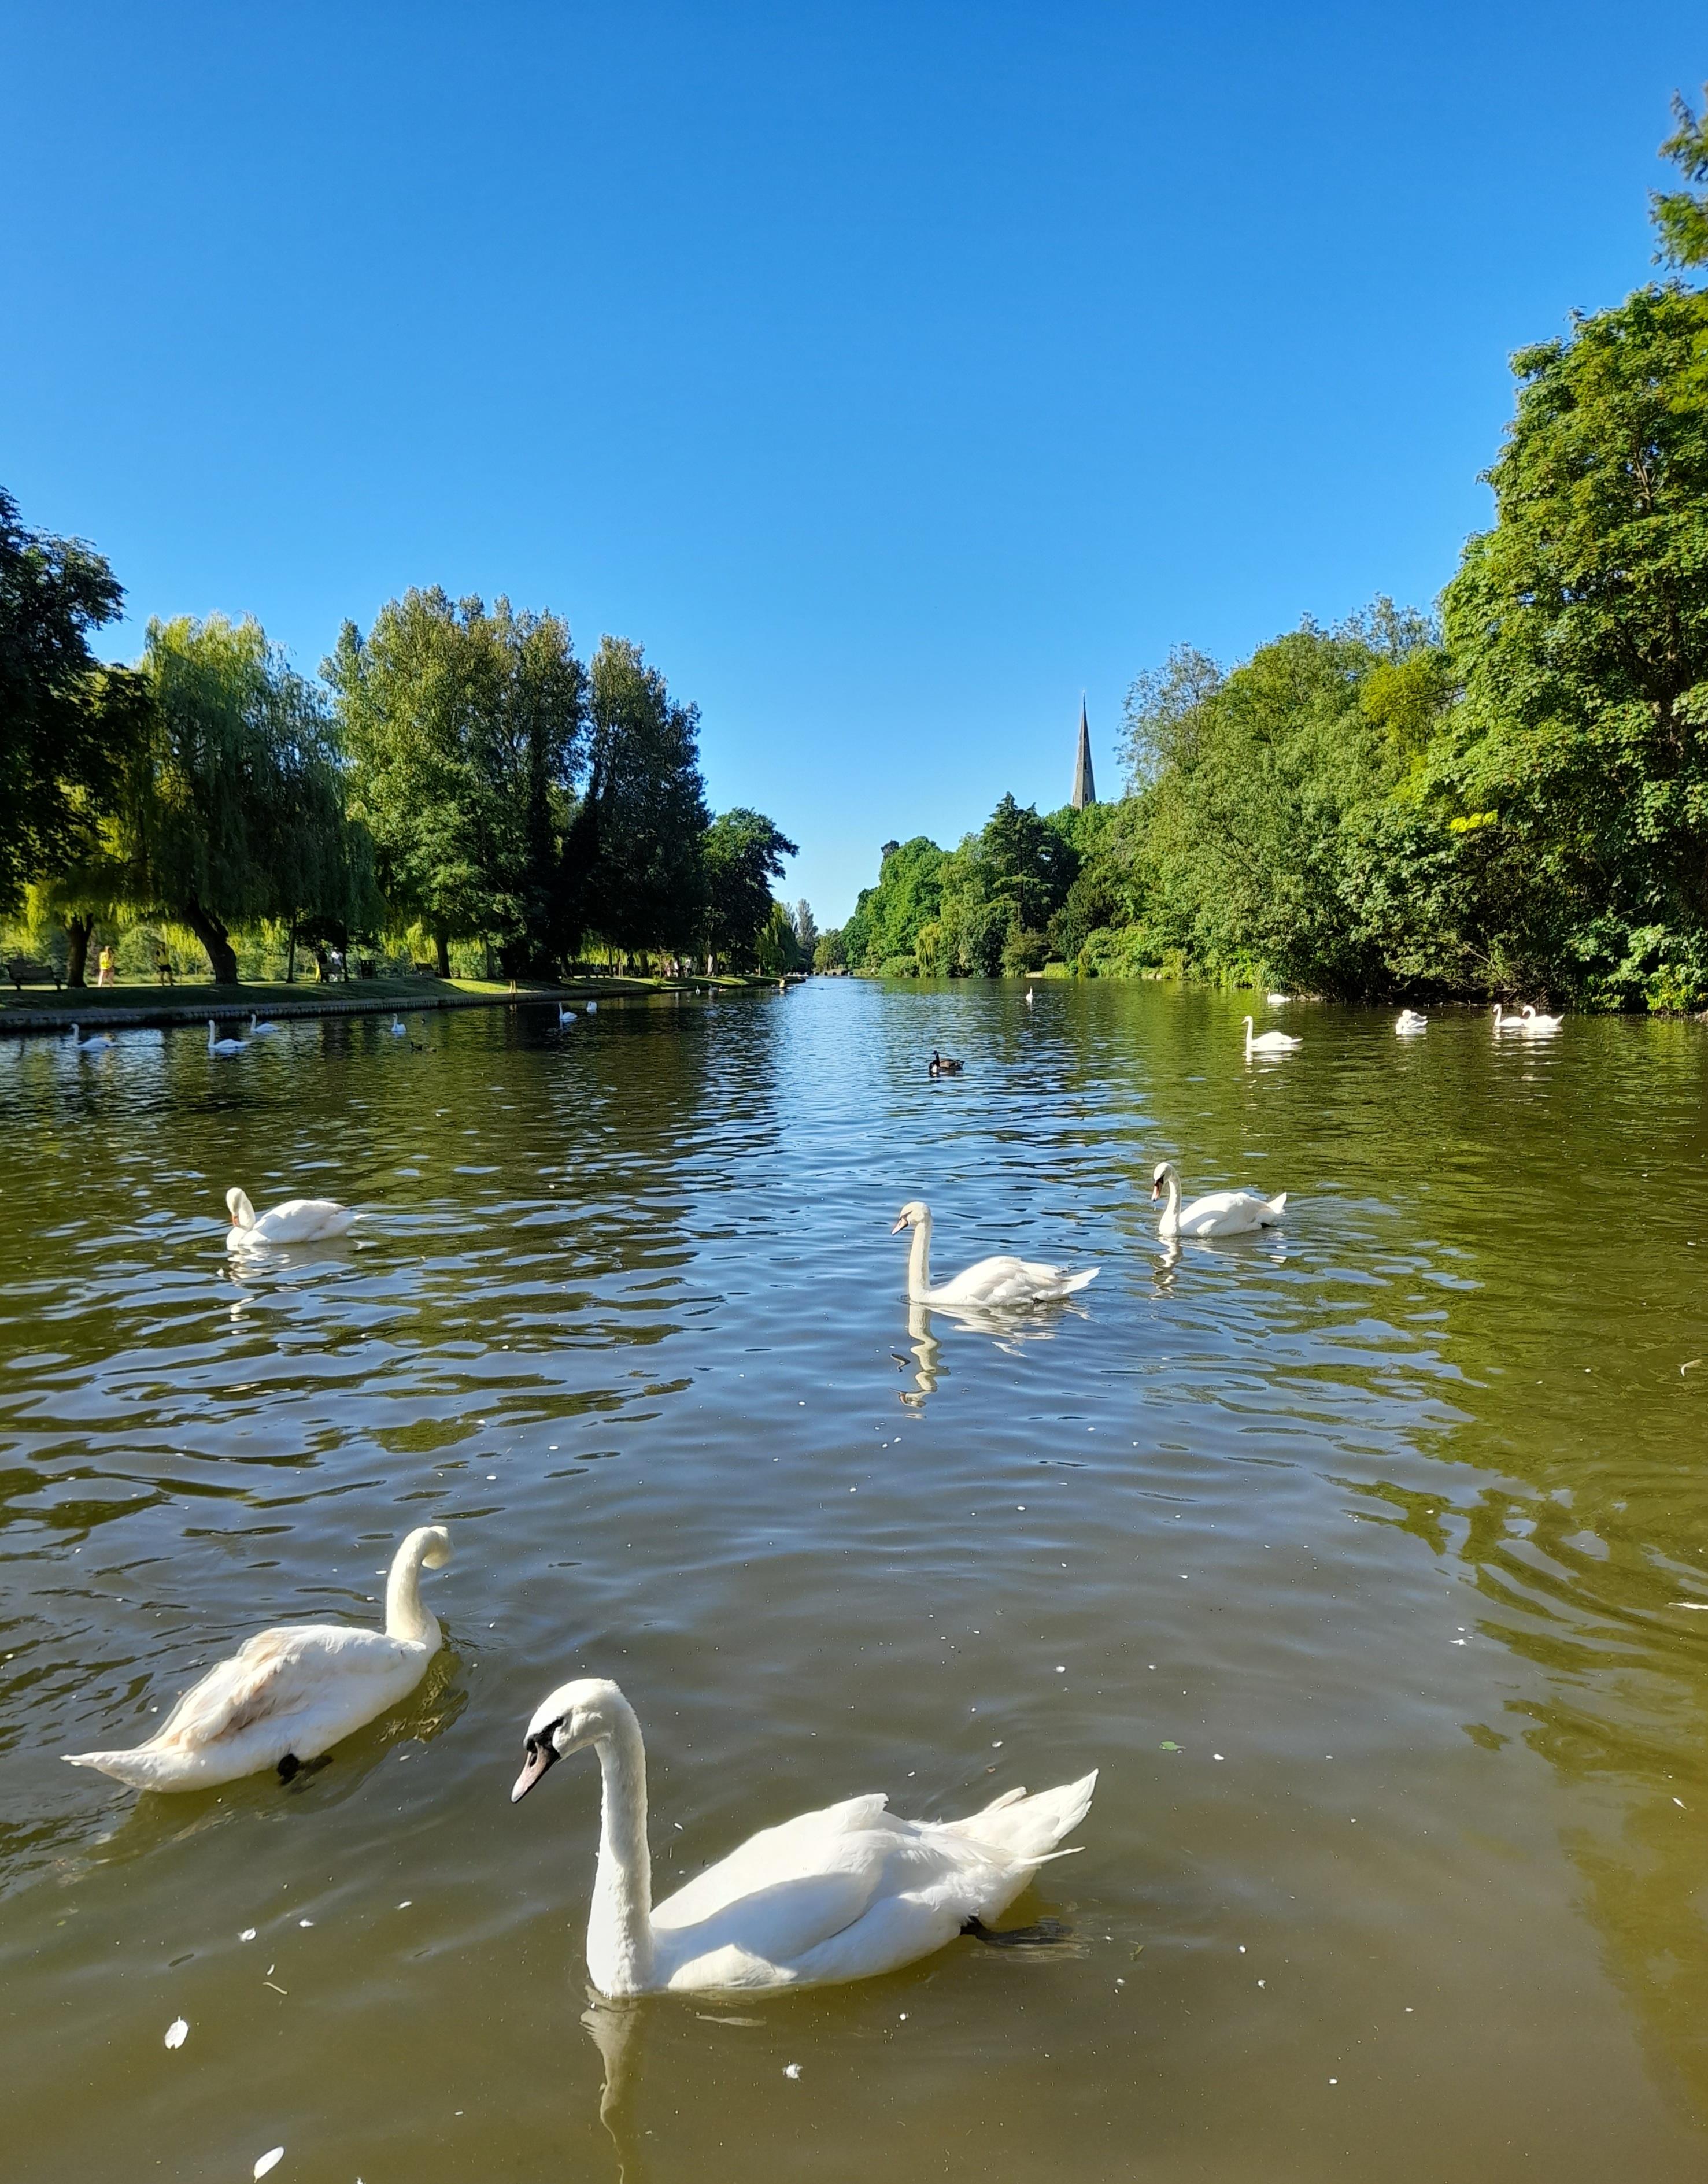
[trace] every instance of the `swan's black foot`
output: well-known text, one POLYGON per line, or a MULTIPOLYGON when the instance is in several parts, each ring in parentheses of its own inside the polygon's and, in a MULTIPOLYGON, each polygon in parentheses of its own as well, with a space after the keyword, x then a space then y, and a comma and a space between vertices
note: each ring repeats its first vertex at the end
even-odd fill
POLYGON ((277 1763, 277 1772, 282 1782, 289 1783, 299 1776, 309 1776, 331 1763, 331 1754, 323 1754, 304 1762, 293 1753, 287 1753, 277 1763))
POLYGON ((992 1947, 1033 1947, 1058 1945, 1071 1938, 1071 1929, 1060 1920, 1047 1917, 1029 1926, 1000 1930, 989 1930, 976 1916, 965 1924, 960 1931, 992 1947))

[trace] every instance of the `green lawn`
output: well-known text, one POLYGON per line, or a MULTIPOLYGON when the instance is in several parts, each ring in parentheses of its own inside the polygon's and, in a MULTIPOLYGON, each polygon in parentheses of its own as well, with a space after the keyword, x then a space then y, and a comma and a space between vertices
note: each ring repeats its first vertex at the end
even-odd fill
MULTIPOLYGON (((78 989, 33 985, 14 993, 8 980, 0 986, 0 1014, 46 1013, 92 1018, 109 1009, 217 1011, 247 1006, 257 1011, 301 1007, 335 1009, 358 1004, 399 1009, 431 1006, 451 995, 498 1001, 512 997, 509 982, 454 978, 445 981, 432 976, 336 981, 258 982, 231 987, 186 979, 165 987, 151 979, 131 978, 99 989, 92 983, 78 989)), ((653 978, 590 974, 560 984, 518 982, 514 992, 518 998, 540 1000, 663 990, 672 984, 717 985, 739 988, 771 982, 725 975, 710 982, 701 977, 675 982, 653 978)))

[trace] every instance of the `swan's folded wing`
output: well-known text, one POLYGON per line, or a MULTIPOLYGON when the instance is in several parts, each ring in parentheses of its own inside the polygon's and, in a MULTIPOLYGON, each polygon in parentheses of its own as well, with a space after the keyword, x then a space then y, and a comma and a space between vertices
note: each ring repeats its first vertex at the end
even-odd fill
POLYGON ((864 1849, 867 1837, 907 1830, 907 1825, 888 1813, 884 1793, 874 1793, 807 1814, 752 1836, 729 1855, 695 1876, 654 1909, 653 1920, 657 1928, 677 1928, 698 1922, 729 1904, 788 1880, 821 1880, 870 1864, 864 1849))
POLYGON ((343 1685, 366 1674, 385 1678, 397 1673, 406 1649, 381 1633, 326 1626, 280 1626, 255 1635, 231 1659, 219 1663, 180 1698, 154 1741, 202 1749, 276 1717, 287 1715, 324 1700, 329 1677, 343 1685))
POLYGON ((293 1198, 268 1211, 259 1218, 255 1231, 260 1240, 281 1245, 315 1240, 349 1226, 352 1217, 348 1210, 335 1201, 293 1198))

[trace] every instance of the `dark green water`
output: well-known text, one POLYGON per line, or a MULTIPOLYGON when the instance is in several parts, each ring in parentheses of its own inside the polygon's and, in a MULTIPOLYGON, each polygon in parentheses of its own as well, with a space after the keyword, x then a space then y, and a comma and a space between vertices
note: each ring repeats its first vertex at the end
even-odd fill
POLYGON ((886 989, 836 981, 783 996, 607 1008, 561 1039, 539 1011, 427 1018, 420 1054, 370 1022, 314 1023, 222 1062, 197 1032, 131 1034, 93 1061, 42 1039, 0 1044, 0 1972, 8 2180, 238 2179, 280 2143, 279 2184, 513 2180, 1146 2180, 1146 2184, 1700 2178, 1708 2147, 1708 1618, 1672 1603, 1708 1598, 1708 1043, 1703 1027, 1574 1021, 1548 1046, 1495 1042, 1485 1017, 1443 1011, 1409 1045, 1379 1014, 1294 1007, 1298 1054, 1248 1067, 1232 1002, 1150 987, 886 989), (893 1978, 760 2003, 661 1999, 589 2028, 580 1950, 596 1831, 597 1770, 575 1760, 515 1809, 507 1793, 534 1702, 572 1673, 615 1674, 647 1731, 660 1887, 793 1811, 872 1788, 929 1815, 1102 1767, 1081 1856, 1054 1865, 1012 1916, 1066 1930, 1041 1948, 961 1943, 893 1978), (371 1618, 395 1538, 429 1518, 451 1525, 458 1559, 428 1590, 449 1642, 417 1696, 298 1782, 142 1800, 57 1755, 141 1739, 197 1669, 269 1621, 371 1618), (896 1208, 931 1201, 940 1275, 993 1249, 1102 1265, 1079 1311, 1002 1334, 908 1316, 896 1208), (223 1190, 237 1181, 260 1204, 306 1189, 372 1209, 353 1243, 237 1279, 223 1253, 223 1190), (1236 1181, 1292 1194, 1281 1233, 1164 1256, 1145 1191, 1163 1154, 1199 1190, 1236 1181), (963 1078, 926 1081, 932 1045, 966 1056, 963 1078))

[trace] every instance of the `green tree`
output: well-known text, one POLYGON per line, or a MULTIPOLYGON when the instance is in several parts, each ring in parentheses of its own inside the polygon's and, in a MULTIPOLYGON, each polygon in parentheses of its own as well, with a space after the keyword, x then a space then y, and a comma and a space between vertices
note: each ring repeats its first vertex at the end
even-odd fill
POLYGON ((846 967, 846 956, 841 928, 830 928, 820 933, 813 950, 812 967, 817 972, 826 973, 840 971, 846 967))
POLYGON ((332 689, 349 766, 351 807, 374 837, 379 881, 398 922, 422 923, 433 938, 441 976, 448 975, 449 941, 479 938, 495 946, 513 976, 556 951, 562 842, 572 821, 573 786, 584 743, 585 675, 562 620, 549 614, 518 613, 501 597, 490 610, 476 597, 455 602, 438 588, 410 591, 382 608, 366 638, 349 621, 322 671, 332 689))
POLYGON ((855 910, 841 930, 846 967, 855 972, 875 972, 883 964, 901 957, 913 961, 921 930, 939 918, 946 852, 923 835, 903 844, 885 844, 877 887, 861 891, 855 910))
POLYGON ((589 931, 619 950, 687 951, 701 925, 705 883, 701 847, 707 821, 697 749, 698 708, 673 701, 662 675, 645 663, 641 646, 608 636, 603 638, 590 670, 590 764, 585 795, 565 843, 560 898, 564 928, 573 942, 589 931))
POLYGON ((1570 337, 1520 352, 1518 412, 1489 480, 1497 499, 1495 526, 1471 540, 1444 599, 1446 632, 1465 690, 1451 748, 1437 769, 1462 832, 1476 831, 1488 874, 1486 951, 1499 973, 1573 989, 1584 1000, 1680 1001, 1708 996, 1708 298, 1673 286, 1640 289, 1619 307, 1577 321, 1570 337))
POLYGON ((806 965, 811 965, 820 933, 810 904, 805 898, 796 900, 792 914, 792 922, 799 950, 806 965))
POLYGON ((782 876, 784 859, 798 855, 798 845, 787 838, 767 816, 742 806, 717 816, 705 833, 703 849, 706 894, 705 930, 707 973, 713 972, 719 957, 742 969, 755 963, 761 938, 772 925, 774 905, 769 882, 782 876))
POLYGON ((27 882, 48 880, 92 856, 101 816, 109 809, 124 768, 142 730, 146 710, 124 673, 101 670, 89 651, 89 633, 120 614, 124 593, 108 562, 89 545, 25 529, 13 496, 0 488, 0 910, 15 906, 27 882))
MULTIPOLYGON (((1681 270, 1708 265, 1708 192, 1700 187, 1668 192, 1650 192, 1651 214, 1660 242, 1657 257, 1662 262, 1681 270)), ((1708 185, 1708 85, 1704 85, 1705 102, 1701 114, 1694 114, 1683 97, 1676 94, 1672 103, 1676 132, 1660 147, 1661 156, 1672 160, 1688 184, 1708 185)))
POLYGON ((238 968, 230 935, 236 926, 268 917, 345 916, 355 905, 333 879, 359 869, 361 859, 340 840, 344 825, 331 722, 318 691, 285 664, 253 620, 237 624, 218 617, 150 623, 143 666, 151 699, 147 739, 131 756, 111 834, 112 855, 124 866, 129 901, 187 925, 206 950, 216 983, 236 983, 238 968))

